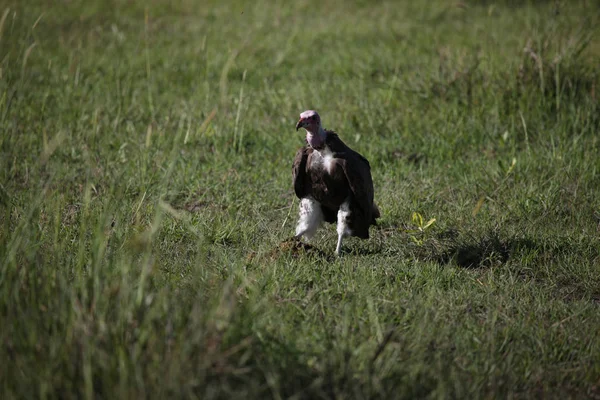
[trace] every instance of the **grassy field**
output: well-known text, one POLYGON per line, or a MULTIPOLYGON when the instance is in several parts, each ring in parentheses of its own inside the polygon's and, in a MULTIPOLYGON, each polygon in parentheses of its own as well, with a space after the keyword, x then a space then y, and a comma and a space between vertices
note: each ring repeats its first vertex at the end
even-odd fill
POLYGON ((597 1, 255 1, 0 0, 0 398, 467 398, 600 398, 600 8, 597 1), (325 124, 370 160, 382 219, 369 240, 346 239, 342 258, 334 257, 335 227, 322 227, 308 251, 290 245, 299 208, 291 184, 291 161, 304 136, 293 129, 301 110, 318 109, 325 124))

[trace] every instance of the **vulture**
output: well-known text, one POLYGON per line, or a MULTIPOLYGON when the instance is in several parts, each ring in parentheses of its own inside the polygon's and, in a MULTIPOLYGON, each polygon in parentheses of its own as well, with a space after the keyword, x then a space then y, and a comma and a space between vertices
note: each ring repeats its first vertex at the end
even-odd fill
POLYGON ((342 239, 347 236, 354 236, 364 239, 369 239, 369 227, 376 224, 376 218, 380 218, 380 212, 374 201, 374 191, 369 162, 366 158, 346 145, 335 132, 323 128, 319 114, 312 109, 300 113, 300 118, 296 125, 296 131, 302 127, 306 132, 306 145, 298 150, 295 157, 292 170, 294 190, 296 195, 300 200, 299 220, 296 229, 295 237, 299 239, 303 236, 308 239, 312 238, 322 222, 337 223, 338 238, 335 253, 340 256, 342 239))

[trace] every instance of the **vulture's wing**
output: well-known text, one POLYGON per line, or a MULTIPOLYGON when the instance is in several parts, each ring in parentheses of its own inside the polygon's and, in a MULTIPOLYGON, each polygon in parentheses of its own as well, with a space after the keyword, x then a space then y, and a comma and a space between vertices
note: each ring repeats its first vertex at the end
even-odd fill
POLYGON ((306 186, 306 167, 308 159, 309 154, 309 150, 307 146, 306 146, 299 149, 296 154, 293 164, 292 171, 294 190, 297 197, 302 199, 307 194, 309 190, 306 186))
POLYGON ((373 183, 370 169, 370 165, 367 159, 357 152, 353 150, 344 143, 334 131, 328 131, 328 146, 331 148, 344 172, 350 187, 359 206, 367 217, 370 218, 373 212, 373 204, 374 194, 373 183))
POLYGON ((349 149, 345 154, 340 163, 346 176, 348 182, 356 200, 363 212, 365 216, 371 216, 373 211, 373 205, 374 191, 369 162, 361 155, 349 149))

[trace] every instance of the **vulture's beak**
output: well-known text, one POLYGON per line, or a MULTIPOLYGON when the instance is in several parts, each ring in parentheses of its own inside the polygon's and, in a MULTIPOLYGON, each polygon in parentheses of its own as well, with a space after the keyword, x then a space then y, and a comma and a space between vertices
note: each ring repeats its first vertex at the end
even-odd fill
POLYGON ((296 127, 296 131, 300 128, 304 126, 305 119, 301 119, 297 122, 296 127))

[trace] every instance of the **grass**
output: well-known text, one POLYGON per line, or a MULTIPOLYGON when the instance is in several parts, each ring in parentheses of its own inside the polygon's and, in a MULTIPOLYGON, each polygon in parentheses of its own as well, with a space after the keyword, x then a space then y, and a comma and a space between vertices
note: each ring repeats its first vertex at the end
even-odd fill
POLYGON ((594 1, 323 2, 101 1, 3 1, 0 5, 0 360, 1 398, 137 398, 141 397, 258 398, 597 398, 600 394, 600 164, 599 9, 594 1), (291 187, 291 161, 303 138, 293 128, 300 111, 318 109, 326 125, 370 159, 382 218, 369 241, 347 239, 343 258, 333 258, 336 238, 334 227, 322 228, 310 247, 294 247, 286 241, 293 233, 298 204, 291 187))

